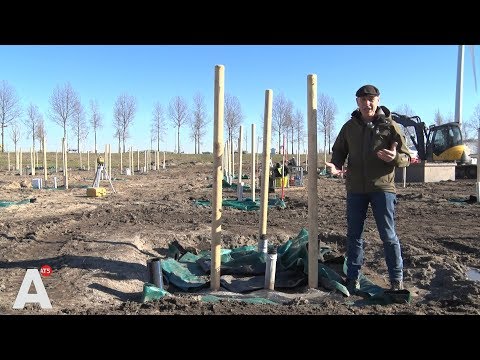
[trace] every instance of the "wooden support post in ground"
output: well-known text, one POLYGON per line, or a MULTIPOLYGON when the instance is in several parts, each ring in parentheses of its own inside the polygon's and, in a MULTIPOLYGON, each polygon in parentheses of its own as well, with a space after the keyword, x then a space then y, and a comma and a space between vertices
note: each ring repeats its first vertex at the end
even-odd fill
POLYGON ((478 129, 478 133, 477 138, 478 136, 477 143, 477 154, 476 158, 477 162, 477 175, 476 190, 477 202, 479 202, 480 204, 480 126, 478 129))
POLYGON ((317 149, 317 78, 316 74, 309 74, 307 77, 307 86, 308 140, 308 162, 310 165, 310 169, 308 172, 308 284, 309 288, 318 288, 318 253, 319 249, 318 236, 318 200, 317 177, 318 152, 317 149))
POLYGON ((255 142, 253 139, 255 139, 255 124, 251 124, 252 133, 252 142, 251 146, 252 158, 252 165, 251 180, 250 185, 251 183, 251 191, 252 201, 255 201, 255 184, 256 180, 255 176, 256 172, 255 164, 256 160, 256 153, 255 142))
POLYGON ((130 175, 133 175, 133 171, 134 173, 132 166, 132 147, 130 147, 129 152, 129 163, 130 175))
POLYGON ((220 287, 221 248, 222 198, 222 188, 223 172, 222 168, 223 146, 224 107, 224 65, 215 65, 215 72, 214 95, 214 134, 213 153, 214 157, 212 207, 212 220, 211 233, 212 237, 211 246, 211 260, 210 283, 211 290, 218 291, 220 287))
MULTIPOLYGON (((260 228, 259 239, 261 241, 262 235, 266 235, 267 229, 268 198, 269 183, 270 157, 271 135, 272 107, 273 92, 270 88, 265 91, 264 120, 263 145, 262 164, 260 199, 260 228)), ((263 247, 263 243, 259 241, 259 251, 264 251, 260 247, 263 247)))
POLYGON ((243 141, 242 143, 243 133, 243 127, 244 126, 240 125, 239 133, 238 146, 239 156, 238 173, 237 192, 238 190, 237 196, 239 201, 243 201, 243 194, 242 175, 242 170, 243 172, 242 165, 242 151, 243 145, 242 147, 243 141))
POLYGON ((124 173, 123 168, 123 152, 124 151, 120 150, 120 174, 123 174, 124 173))
POLYGON ((111 148, 111 144, 108 144, 108 153, 109 157, 108 164, 108 176, 111 182, 112 176, 112 159, 111 148))
POLYGON ((140 150, 137 150, 137 170, 140 174, 140 150))
POLYGON ((65 189, 68 189, 68 158, 67 143, 66 138, 63 138, 62 141, 63 156, 64 162, 63 167, 64 183, 65 189))
POLYGON ((47 164, 46 147, 46 139, 44 135, 42 139, 43 155, 43 162, 44 174, 44 178, 45 186, 48 179, 48 168, 47 164))
POLYGON ((32 147, 30 152, 31 166, 31 175, 34 176, 35 176, 35 151, 32 147))
POLYGON ((22 176, 23 172, 23 155, 21 147, 19 150, 19 175, 22 176))

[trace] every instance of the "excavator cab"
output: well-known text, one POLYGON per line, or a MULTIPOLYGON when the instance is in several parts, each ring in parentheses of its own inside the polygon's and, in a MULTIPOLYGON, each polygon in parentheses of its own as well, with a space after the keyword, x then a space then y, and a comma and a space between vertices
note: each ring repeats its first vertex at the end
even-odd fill
POLYGON ((461 131, 459 125, 455 121, 450 123, 430 126, 427 143, 427 158, 431 158, 434 161, 453 161, 462 162, 467 155, 461 131))

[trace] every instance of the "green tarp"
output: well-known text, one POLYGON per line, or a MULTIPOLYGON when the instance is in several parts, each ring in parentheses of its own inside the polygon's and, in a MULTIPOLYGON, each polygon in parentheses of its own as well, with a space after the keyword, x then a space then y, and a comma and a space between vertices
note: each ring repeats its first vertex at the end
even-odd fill
MULTIPOLYGON (((220 266, 221 284, 225 289, 238 293, 250 292, 264 287, 264 280, 266 264, 265 254, 258 252, 257 246, 244 246, 239 248, 229 249, 221 249, 221 261, 220 266)), ((160 260, 162 271, 168 282, 183 291, 189 291, 209 286, 210 279, 211 252, 206 250, 195 254, 182 248, 176 241, 169 245, 168 254, 169 258, 160 260)), ((306 229, 302 229, 296 237, 289 240, 277 248, 277 257, 275 281, 275 289, 292 288, 308 281, 308 233, 306 229)), ((337 291, 348 297, 350 295, 344 284, 346 273, 346 258, 335 254, 329 247, 321 247, 319 253, 318 274, 319 286, 331 291, 337 291)), ((359 295, 375 303, 386 304, 394 302, 410 302, 411 298, 409 291, 389 292, 372 282, 361 273, 359 295)))
MULTIPOLYGON (((260 209, 260 200, 253 201, 251 198, 246 198, 240 202, 238 199, 222 199, 222 207, 232 207, 236 209, 252 211, 260 209)), ((281 208, 286 208, 285 202, 279 198, 269 198, 268 201, 268 208, 276 207, 281 208)), ((211 202, 208 200, 195 200, 193 205, 206 207, 211 206, 211 202)))
POLYGON ((10 201, 0 200, 0 207, 8 207, 12 205, 21 205, 33 202, 30 200, 32 199, 23 199, 25 200, 15 201, 10 201))

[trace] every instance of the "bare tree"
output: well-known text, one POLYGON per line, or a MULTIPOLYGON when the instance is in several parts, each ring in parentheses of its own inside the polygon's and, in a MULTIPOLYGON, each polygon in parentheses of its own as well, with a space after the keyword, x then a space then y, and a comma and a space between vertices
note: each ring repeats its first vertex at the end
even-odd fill
POLYGON ((154 128, 152 126, 150 134, 150 150, 153 151, 153 142, 157 140, 157 134, 154 128))
MULTIPOLYGON (((293 103, 290 102, 291 104, 289 111, 287 112, 284 125, 285 129, 285 136, 286 142, 284 152, 286 155, 288 151, 288 141, 289 129, 291 133, 291 139, 292 145, 293 143, 293 137, 294 137, 292 124, 293 122, 293 103)), ((293 152, 293 145, 292 146, 292 154, 293 152)))
POLYGON ((51 111, 49 114, 50 119, 59 125, 63 127, 63 136, 68 144, 67 129, 68 126, 71 122, 73 117, 77 110, 80 103, 78 95, 72 87, 70 83, 68 82, 62 86, 58 85, 54 90, 50 100, 51 111))
POLYGON ((103 127, 102 119, 103 117, 99 110, 99 105, 97 100, 96 99, 94 100, 90 100, 90 123, 92 126, 94 134, 94 150, 96 154, 97 152, 97 130, 103 127))
POLYGON ((293 103, 289 100, 287 100, 284 94, 280 93, 278 96, 274 97, 272 107, 272 133, 278 133, 278 149, 280 149, 282 143, 281 138, 282 133, 287 129, 287 124, 291 116, 293 107, 293 103))
POLYGON ((402 104, 397 107, 395 111, 396 113, 404 115, 411 117, 416 115, 414 111, 410 108, 410 106, 406 104, 402 104))
POLYGON ((434 116, 434 124, 436 125, 440 125, 444 123, 445 122, 443 117, 439 110, 440 109, 437 109, 434 116))
MULTIPOLYGON (((416 143, 416 140, 417 142, 415 128, 414 130, 412 126, 404 127, 404 126, 400 124, 400 126, 403 130, 405 135, 406 135, 407 145, 409 147, 414 146, 414 144, 413 140, 414 138, 416 143)), ((402 115, 407 115, 405 116, 411 117, 416 115, 414 111, 407 105, 406 104, 402 104, 396 108, 395 112, 402 115)))
POLYGON ((317 116, 317 120, 319 124, 318 131, 323 134, 324 144, 324 153, 326 156, 327 150, 327 143, 328 145, 328 153, 330 153, 330 149, 331 139, 333 135, 334 129, 334 124, 335 116, 337 112, 337 107, 333 99, 329 96, 325 94, 321 93, 318 95, 317 116))
POLYGON ((35 131, 36 133, 36 137, 38 140, 39 144, 39 148, 42 153, 44 151, 43 146, 44 142, 42 141, 46 136, 46 132, 44 120, 42 115, 40 115, 40 118, 37 126, 35 131))
POLYGON ((169 117, 173 124, 177 129, 177 153, 180 153, 180 130, 181 126, 185 124, 189 119, 188 110, 188 106, 186 101, 183 97, 177 96, 170 101, 169 106, 169 117))
POLYGON ((240 103, 237 97, 230 94, 226 92, 224 100, 224 123, 227 129, 227 139, 234 145, 234 138, 237 138, 240 126, 244 118, 240 103))
POLYGON ((18 97, 14 88, 9 85, 7 81, 3 80, 0 87, 0 116, 1 138, 1 151, 4 152, 4 129, 11 123, 15 122, 15 120, 21 116, 21 109, 19 97, 18 97))
POLYGON ((10 138, 12 141, 14 145, 14 150, 16 153, 17 149, 17 145, 20 140, 21 136, 21 131, 20 127, 17 122, 18 121, 15 121, 11 123, 10 130, 10 138))
POLYGON ((463 127, 466 133, 465 138, 466 139, 473 142, 477 137, 478 135, 478 130, 480 127, 480 104, 478 104, 474 109, 472 116, 469 120, 465 121, 463 127))
POLYGON ((159 102, 156 102, 154 105, 152 121, 152 139, 153 141, 157 140, 157 151, 160 151, 160 142, 165 132, 165 125, 164 112, 163 108, 159 102))
POLYGON ((120 129, 116 128, 116 124, 114 123, 115 132, 113 136, 117 138, 118 140, 118 152, 120 153, 122 149, 121 148, 121 133, 120 129))
POLYGON ((193 138, 195 145, 195 154, 200 154, 201 139, 205 135, 206 131, 205 127, 208 123, 204 97, 199 92, 193 97, 194 107, 192 113, 192 119, 190 124, 193 138))
POLYGON ((35 142, 37 138, 37 128, 41 120, 43 120, 42 116, 38 110, 38 106, 31 103, 30 104, 26 110, 26 118, 24 119, 24 123, 26 126, 28 130, 27 131, 27 136, 32 136, 32 148, 34 152, 35 150, 35 142))
POLYGON ((79 103, 76 111, 73 116, 72 121, 72 125, 71 125, 73 133, 76 138, 77 142, 77 151, 80 153, 81 148, 80 143, 86 139, 88 135, 88 126, 83 106, 79 103))
MULTIPOLYGON (((303 139, 304 139, 306 135, 305 130, 305 123, 303 114, 301 110, 297 108, 292 117, 292 132, 296 138, 297 146, 297 153, 300 153, 300 144, 303 143, 303 139)), ((294 153, 293 146, 293 137, 292 140, 292 154, 294 153)))
POLYGON ((122 143, 123 150, 119 149, 119 152, 125 152, 125 142, 129 135, 129 127, 133 122, 137 108, 137 103, 135 97, 124 93, 118 97, 115 103, 114 108, 114 127, 118 133, 119 139, 121 139, 122 143))

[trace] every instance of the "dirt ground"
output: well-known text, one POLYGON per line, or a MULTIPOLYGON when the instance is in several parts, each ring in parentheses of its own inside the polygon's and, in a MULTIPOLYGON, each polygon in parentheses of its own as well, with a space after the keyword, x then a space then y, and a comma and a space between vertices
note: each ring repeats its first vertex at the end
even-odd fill
MULTIPOLYGON (((402 246, 405 270, 405 285, 412 295, 411 303, 382 305, 365 302, 361 297, 344 295, 324 288, 310 289, 304 284, 287 292, 277 290, 273 293, 287 300, 276 305, 257 304, 228 300, 228 296, 215 303, 201 301, 198 292, 171 291, 172 295, 155 301, 141 302, 143 287, 148 279, 146 261, 153 257, 166 258, 169 243, 176 241, 184 247, 202 250, 210 250, 212 211, 210 207, 194 206, 194 200, 212 199, 212 163, 173 162, 168 160, 166 169, 128 176, 113 173, 115 194, 107 181, 100 182, 107 190, 107 197, 86 197, 86 187, 92 184, 94 172, 70 170, 69 181, 70 189, 31 189, 31 177, 5 173, 0 176, 0 201, 15 201, 34 199, 29 203, 0 208, 0 266, 3 275, 0 279, 0 314, 29 315, 60 314, 183 315, 446 315, 480 314, 480 282, 474 270, 480 268, 480 204, 463 201, 475 194, 475 182, 471 180, 451 181, 436 183, 408 183, 405 189, 398 183, 397 230, 402 246), (43 265, 51 266, 52 274, 42 279, 53 309, 42 309, 39 304, 27 304, 23 310, 12 308, 27 268, 39 268, 43 265)), ((320 245, 329 246, 344 255, 346 229, 344 180, 322 177, 317 179, 319 208, 318 217, 320 245)), ((308 226, 307 187, 285 188, 285 208, 268 209, 267 233, 270 243, 281 245, 308 226)), ((257 244, 260 218, 259 211, 245 211, 224 207, 222 227, 222 249, 257 244)), ((370 212, 366 227, 366 248, 364 274, 377 285, 388 288, 388 280, 381 242, 370 212)), ((232 190, 224 189, 223 197, 236 197, 232 190)), ((59 185, 64 184, 61 174, 57 176, 59 185)), ((249 174, 250 168, 246 164, 242 172, 249 174)), ((209 287, 200 290, 208 294, 209 287)), ((220 294, 229 294, 223 288, 220 294)))

